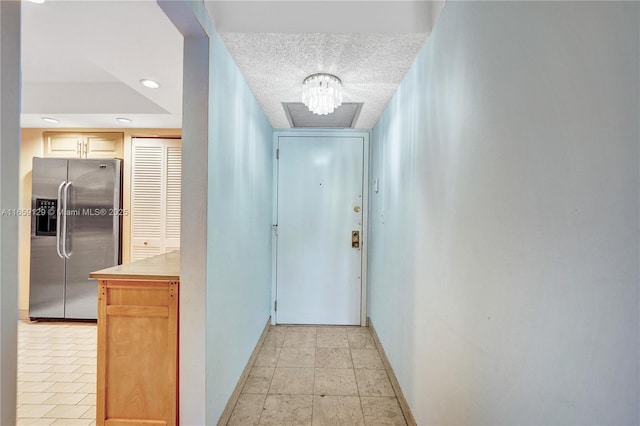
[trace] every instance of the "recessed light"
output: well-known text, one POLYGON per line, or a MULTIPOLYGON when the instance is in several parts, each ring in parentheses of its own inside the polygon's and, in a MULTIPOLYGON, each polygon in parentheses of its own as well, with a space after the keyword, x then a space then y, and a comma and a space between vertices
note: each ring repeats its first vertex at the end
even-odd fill
POLYGON ((160 84, 156 81, 149 79, 141 79, 140 82, 143 86, 148 87, 146 88, 156 89, 160 87, 160 84))
POLYGON ((28 0, 29 2, 37 4, 41 4, 45 3, 46 0, 28 0))
POLYGON ((42 117, 42 121, 43 120, 50 123, 59 123, 59 120, 53 118, 47 117, 42 117))
POLYGON ((131 120, 127 118, 120 117, 115 119, 118 120, 116 121, 123 123, 132 123, 132 120, 131 120))

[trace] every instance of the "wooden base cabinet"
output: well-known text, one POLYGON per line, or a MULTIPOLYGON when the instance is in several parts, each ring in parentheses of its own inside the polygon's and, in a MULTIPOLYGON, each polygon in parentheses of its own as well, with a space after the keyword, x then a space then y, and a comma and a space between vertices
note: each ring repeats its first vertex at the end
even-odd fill
POLYGON ((97 384, 97 425, 116 426, 149 425, 178 425, 178 327, 179 281, 103 279, 99 281, 97 384))

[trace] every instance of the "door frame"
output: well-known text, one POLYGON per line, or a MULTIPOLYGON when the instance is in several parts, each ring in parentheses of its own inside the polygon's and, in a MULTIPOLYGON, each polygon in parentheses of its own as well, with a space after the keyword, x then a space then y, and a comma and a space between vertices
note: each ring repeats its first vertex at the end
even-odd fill
POLYGON ((278 172, 279 162, 276 157, 280 137, 363 137, 363 174, 362 178, 363 186, 362 194, 363 200, 362 205, 363 213, 362 217, 361 252, 361 287, 360 326, 367 326, 367 277, 369 216, 369 175, 370 149, 369 145, 370 137, 370 132, 366 130, 340 129, 312 129, 306 130, 292 129, 290 130, 274 130, 273 135, 273 173, 272 177, 273 189, 272 216, 273 233, 272 242, 272 286, 270 306, 271 314, 271 324, 276 325, 276 316, 275 305, 277 290, 277 236, 278 190, 278 172))

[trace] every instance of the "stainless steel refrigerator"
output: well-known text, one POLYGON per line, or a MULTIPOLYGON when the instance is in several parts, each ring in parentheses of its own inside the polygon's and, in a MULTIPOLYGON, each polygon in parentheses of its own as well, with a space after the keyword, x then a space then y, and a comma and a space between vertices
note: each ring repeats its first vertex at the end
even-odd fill
POLYGON ((98 160, 90 159, 73 159, 39 158, 34 157, 33 162, 29 313, 30 319, 97 319, 97 281, 89 279, 89 272, 121 264, 121 223, 122 219, 121 202, 122 169, 121 160, 113 159, 98 160))

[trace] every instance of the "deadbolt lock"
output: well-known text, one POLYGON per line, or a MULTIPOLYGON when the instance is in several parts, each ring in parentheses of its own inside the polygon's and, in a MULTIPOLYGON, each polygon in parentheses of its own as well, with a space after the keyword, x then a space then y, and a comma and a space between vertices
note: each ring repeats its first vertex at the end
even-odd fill
POLYGON ((359 248, 360 246, 360 235, 359 231, 352 231, 352 248, 359 248))

